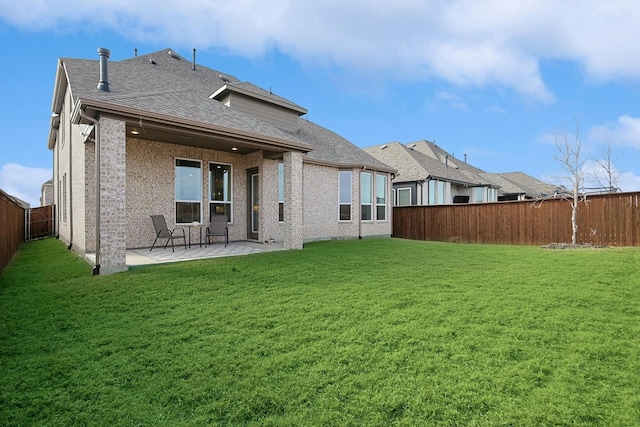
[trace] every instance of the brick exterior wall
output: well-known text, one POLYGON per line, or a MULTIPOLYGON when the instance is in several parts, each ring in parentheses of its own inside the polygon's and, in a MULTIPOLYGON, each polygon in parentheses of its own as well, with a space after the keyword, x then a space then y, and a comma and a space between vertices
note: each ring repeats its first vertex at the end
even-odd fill
MULTIPOLYGON (((303 153, 286 152, 282 161, 285 166, 285 195, 284 222, 278 222, 278 160, 265 159, 261 150, 245 155, 166 143, 125 136, 125 122, 108 117, 100 117, 101 154, 101 247, 100 256, 101 272, 106 273, 125 269, 125 248, 151 247, 155 236, 150 215, 163 214, 170 228, 175 227, 174 175, 176 158, 202 161, 202 222, 205 227, 209 220, 209 163, 232 164, 233 220, 229 225, 230 240, 247 240, 248 192, 247 169, 257 168, 260 175, 260 229, 258 241, 263 242, 273 239, 290 249, 301 249, 305 241, 391 235, 391 191, 389 185, 387 201, 387 221, 360 222, 359 168, 352 169, 352 189, 353 197, 351 221, 338 221, 338 168, 307 163, 303 163, 303 153)), ((62 240, 70 242, 70 218, 73 214, 73 248, 82 254, 95 251, 95 143, 84 135, 86 125, 67 125, 65 144, 57 143, 54 149, 54 200, 58 205, 61 201, 59 184, 63 174, 73 172, 73 178, 67 177, 68 185, 73 186, 71 193, 67 192, 67 221, 60 223, 59 232, 62 240), (72 158, 69 163, 69 149, 72 145, 72 158)), ((198 230, 192 229, 192 243, 198 243, 198 230)))
MULTIPOLYGON (((165 216, 169 228, 175 228, 175 186, 174 179, 176 158, 202 161, 202 222, 205 227, 209 220, 209 163, 232 164, 233 214, 232 222, 228 225, 230 240, 245 240, 247 236, 247 187, 246 170, 251 167, 260 166, 256 155, 251 158, 237 154, 200 148, 169 144, 136 138, 127 138, 127 198, 127 248, 151 247, 156 235, 149 215, 161 214, 165 216)), ((193 228, 191 237, 192 241, 198 243, 197 230, 193 228)), ((185 232, 189 231, 185 226, 185 232)))
POLYGON ((126 270, 126 252, 127 242, 126 227, 127 223, 126 210, 126 184, 127 180, 126 171, 125 122, 107 117, 99 118, 100 133, 100 233, 99 263, 101 273, 109 273, 126 270))
POLYGON ((304 169, 302 157, 302 153, 292 152, 287 152, 284 156, 284 187, 285 192, 284 207, 284 221, 285 233, 284 244, 286 249, 302 249, 304 238, 304 202, 303 198, 304 190, 304 169))
POLYGON ((331 239, 338 239, 377 236, 390 236, 392 231, 390 196, 391 192, 390 183, 391 177, 387 174, 387 219, 383 221, 359 221, 360 215, 360 183, 359 178, 361 169, 357 168, 351 169, 352 175, 352 190, 351 221, 339 221, 338 184, 338 168, 312 164, 305 164, 304 169, 304 235, 304 241, 331 239))

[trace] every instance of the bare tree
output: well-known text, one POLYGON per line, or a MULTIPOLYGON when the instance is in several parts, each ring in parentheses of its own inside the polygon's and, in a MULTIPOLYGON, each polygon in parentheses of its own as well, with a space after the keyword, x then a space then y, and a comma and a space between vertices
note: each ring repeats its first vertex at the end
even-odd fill
POLYGON ((572 211, 571 215, 572 231, 572 239, 571 243, 575 245, 577 241, 578 226, 577 221, 577 214, 580 201, 586 201, 586 196, 580 194, 580 190, 583 186, 584 180, 584 167, 585 161, 582 151, 582 140, 581 140, 578 126, 576 126, 576 131, 574 140, 570 139, 566 132, 562 131, 557 132, 555 136, 555 144, 557 151, 555 158, 562 166, 567 175, 559 178, 569 184, 568 186, 572 192, 563 196, 571 203, 572 211))
POLYGON ((617 160, 612 158, 612 145, 610 141, 606 139, 602 149, 602 158, 596 161, 598 169, 594 174, 594 178, 601 187, 605 188, 607 192, 614 193, 618 191, 618 186, 620 177, 620 173, 615 169, 614 164, 617 160))

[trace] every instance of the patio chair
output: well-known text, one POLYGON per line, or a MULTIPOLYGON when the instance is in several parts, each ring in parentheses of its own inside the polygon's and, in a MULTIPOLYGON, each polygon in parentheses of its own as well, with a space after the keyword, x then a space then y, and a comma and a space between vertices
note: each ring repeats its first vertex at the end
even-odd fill
POLYGON ((185 230, 180 228, 176 228, 169 230, 167 226, 166 221, 163 215, 150 215, 155 229, 156 237, 154 241, 150 250, 151 251, 154 247, 158 239, 162 238, 166 238, 167 240, 164 246, 165 249, 171 240, 172 250, 175 253, 173 240, 180 239, 184 240, 185 249, 187 249, 185 230), (182 235, 179 235, 178 231, 182 231, 182 235))
POLYGON ((210 225, 206 229, 206 241, 205 246, 210 244, 210 237, 215 236, 220 236, 224 237, 225 248, 228 243, 228 234, 227 219, 226 215, 213 215, 211 218, 210 225))

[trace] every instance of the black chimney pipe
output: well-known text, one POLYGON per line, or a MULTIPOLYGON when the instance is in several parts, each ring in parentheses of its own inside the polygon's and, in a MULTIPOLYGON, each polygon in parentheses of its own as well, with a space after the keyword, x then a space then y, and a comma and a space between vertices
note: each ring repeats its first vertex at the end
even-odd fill
POLYGON ((97 51, 100 57, 100 80, 97 89, 106 92, 110 92, 108 77, 108 60, 110 56, 110 51, 105 48, 98 48, 97 51))

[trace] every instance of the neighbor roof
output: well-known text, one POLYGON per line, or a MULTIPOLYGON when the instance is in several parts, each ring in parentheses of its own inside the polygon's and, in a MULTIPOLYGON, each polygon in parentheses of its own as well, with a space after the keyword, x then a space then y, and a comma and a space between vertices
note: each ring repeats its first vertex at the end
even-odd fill
POLYGON ((559 187, 542 181, 522 172, 511 172, 509 173, 500 173, 499 176, 512 182, 517 186, 523 189, 526 195, 533 197, 541 197, 550 195, 559 192, 565 192, 559 187))
POLYGON ((397 169, 398 172, 394 181, 399 182, 423 181, 432 178, 452 182, 457 184, 473 186, 482 185, 482 179, 478 177, 474 180, 457 169, 421 152, 415 150, 398 142, 392 142, 390 143, 366 148, 365 151, 385 163, 397 169))

